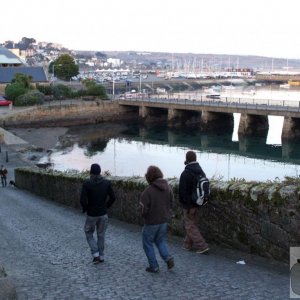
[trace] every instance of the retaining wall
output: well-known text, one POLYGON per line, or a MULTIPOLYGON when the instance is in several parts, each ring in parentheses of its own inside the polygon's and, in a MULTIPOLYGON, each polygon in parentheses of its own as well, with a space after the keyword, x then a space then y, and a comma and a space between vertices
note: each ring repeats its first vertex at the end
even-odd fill
MULTIPOLYGON (((300 211, 299 188, 296 182, 271 183, 247 182, 235 182, 211 181, 212 194, 210 203, 201 210, 199 225, 204 236, 208 240, 223 245, 283 261, 289 261, 289 246, 300 246, 300 211)), ((82 181, 87 177, 76 175, 69 175, 57 172, 28 169, 15 169, 15 178, 17 187, 24 189, 41 196, 76 208, 80 208, 79 199, 82 181)), ((130 223, 139 224, 143 223, 139 213, 139 198, 142 192, 147 185, 146 181, 142 178, 111 177, 112 182, 118 199, 110 212, 113 217, 130 223)), ((184 232, 181 210, 178 203, 178 179, 167 179, 173 189, 175 197, 175 202, 170 223, 170 231, 174 234, 183 236, 184 232)))
POLYGON ((75 100, 71 103, 64 104, 63 100, 61 104, 37 106, 26 108, 20 111, 14 111, 7 115, 0 117, 0 127, 23 126, 62 126, 79 125, 103 122, 104 121, 111 121, 130 118, 130 114, 125 107, 121 107, 115 101, 94 101, 86 102, 79 100, 75 100))

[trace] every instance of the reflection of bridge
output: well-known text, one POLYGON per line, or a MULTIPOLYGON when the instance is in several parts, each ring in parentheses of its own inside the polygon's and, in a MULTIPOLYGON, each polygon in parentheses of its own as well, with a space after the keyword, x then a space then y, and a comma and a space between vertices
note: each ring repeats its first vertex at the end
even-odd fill
MULTIPOLYGON (((162 126, 134 126, 121 126, 114 124, 113 128, 109 125, 106 127, 101 125, 102 130, 95 130, 95 126, 82 128, 81 130, 77 128, 70 129, 68 136, 75 134, 80 137, 71 143, 77 142, 80 145, 86 145, 88 155, 93 155, 98 151, 103 151, 106 147, 110 139, 123 139, 151 144, 168 145, 172 147, 187 148, 196 150, 243 157, 288 163, 300 165, 300 144, 295 144, 286 142, 279 146, 267 145, 265 139, 255 138, 244 138, 239 141, 232 141, 232 135, 210 135, 204 134, 195 129, 182 129, 179 131, 162 126), (187 132, 184 135, 183 131, 187 132)), ((70 146, 69 136, 68 143, 62 142, 66 146, 70 146)))
POLYGON ((175 124, 180 122, 181 124, 198 123, 203 131, 220 132, 230 132, 233 128, 233 113, 240 113, 241 115, 238 131, 239 137, 255 136, 262 137, 266 136, 269 128, 268 121, 268 115, 284 116, 284 123, 282 133, 282 140, 287 140, 291 141, 300 140, 300 102, 294 101, 287 101, 265 100, 233 97, 218 99, 208 99, 204 96, 199 99, 187 99, 164 97, 166 98, 127 99, 119 100, 119 105, 125 107, 138 108, 139 117, 146 120, 150 118, 165 114, 167 120, 170 125, 175 124))
POLYGON ((181 147, 193 149, 201 151, 205 150, 205 151, 222 154, 237 155, 244 157, 246 157, 267 160, 271 160, 280 162, 296 164, 300 164, 300 145, 295 144, 285 143, 281 146, 267 145, 264 139, 250 138, 246 138, 242 139, 238 142, 232 141, 231 135, 220 136, 214 135, 205 135, 198 133, 192 135, 187 135, 183 137, 182 133, 178 134, 171 130, 166 130, 160 129, 159 140, 157 137, 157 132, 147 128, 139 129, 139 133, 132 138, 136 141, 142 141, 157 144, 167 144, 171 146, 181 147))

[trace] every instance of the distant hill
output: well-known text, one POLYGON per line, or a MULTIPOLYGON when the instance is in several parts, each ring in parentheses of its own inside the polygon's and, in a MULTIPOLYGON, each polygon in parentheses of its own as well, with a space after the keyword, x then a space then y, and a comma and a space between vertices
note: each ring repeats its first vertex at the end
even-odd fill
MULTIPOLYGON (((220 68, 222 65, 222 68, 251 68, 257 70, 263 70, 290 69, 288 70, 296 69, 300 70, 300 59, 295 59, 275 58, 259 56, 230 55, 210 54, 179 53, 149 52, 126 51, 100 51, 109 57, 118 58, 124 61, 134 61, 137 63, 156 63, 159 61, 173 65, 174 69, 179 66, 182 67, 185 65, 201 67, 201 64, 203 67, 220 68)), ((93 55, 97 51, 76 51, 77 53, 93 55)))

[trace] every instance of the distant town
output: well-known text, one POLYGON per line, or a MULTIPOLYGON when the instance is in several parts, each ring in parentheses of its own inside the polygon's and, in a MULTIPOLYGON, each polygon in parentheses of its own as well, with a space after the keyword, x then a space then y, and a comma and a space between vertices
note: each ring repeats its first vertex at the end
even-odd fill
POLYGON ((99 83, 112 80, 112 76, 115 81, 126 80, 128 76, 146 79, 149 73, 165 79, 180 78, 192 79, 203 78, 231 78, 244 77, 248 78, 258 73, 267 74, 300 74, 300 60, 292 59, 276 58, 253 56, 224 55, 206 54, 141 52, 131 51, 128 52, 122 51, 107 52, 103 51, 79 51, 67 49, 63 45, 50 42, 38 42, 33 38, 22 37, 21 41, 6 41, 2 43, 2 46, 8 49, 16 55, 28 66, 42 66, 47 73, 49 64, 62 54, 68 54, 73 57, 79 68, 79 75, 72 80, 80 80, 91 76, 99 83))

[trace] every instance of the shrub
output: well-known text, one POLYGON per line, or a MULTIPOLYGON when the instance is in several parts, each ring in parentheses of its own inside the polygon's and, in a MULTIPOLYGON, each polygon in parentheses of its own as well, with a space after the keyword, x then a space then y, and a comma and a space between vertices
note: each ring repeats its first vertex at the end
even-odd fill
POLYGON ((58 85, 53 86, 52 91, 53 91, 53 95, 54 99, 63 99, 70 98, 72 94, 72 91, 69 87, 62 84, 58 84, 58 85))
POLYGON ((15 100, 14 105, 17 106, 26 106, 38 104, 43 104, 45 96, 45 95, 37 90, 31 90, 20 96, 15 100))
POLYGON ((48 95, 52 95, 52 87, 49 85, 41 85, 37 84, 36 86, 37 90, 44 94, 45 95, 50 96, 48 95))
POLYGON ((14 101, 20 96, 26 93, 27 89, 20 83, 13 83, 8 85, 7 85, 5 89, 5 96, 9 99, 13 101, 14 101))
POLYGON ((98 85, 93 85, 89 87, 88 87, 87 91, 87 95, 94 96, 96 96, 102 99, 106 99, 108 98, 106 92, 105 88, 101 85, 97 84, 98 85))

